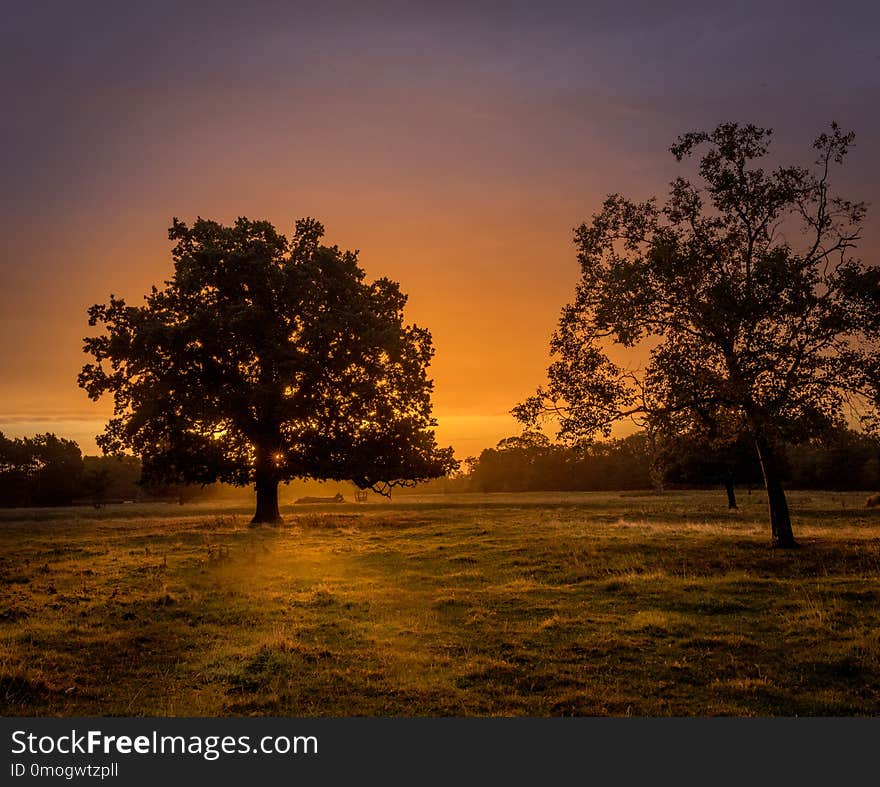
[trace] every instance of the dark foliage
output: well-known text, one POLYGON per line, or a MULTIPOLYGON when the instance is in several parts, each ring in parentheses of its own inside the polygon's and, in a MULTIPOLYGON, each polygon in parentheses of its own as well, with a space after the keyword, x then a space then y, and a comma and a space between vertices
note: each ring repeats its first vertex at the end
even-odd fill
MULTIPOLYGON (((576 446, 552 443, 540 433, 526 432, 520 436, 505 438, 493 449, 486 449, 466 462, 468 473, 445 481, 447 492, 584 491, 645 490, 658 487, 679 488, 702 488, 728 485, 751 488, 762 483, 761 467, 752 445, 745 438, 724 450, 690 442, 660 445, 645 433, 637 433, 628 437, 576 446)), ((880 490, 880 438, 845 429, 820 440, 782 444, 778 462, 781 478, 793 488, 823 490, 880 490)))
POLYGON ((543 435, 528 432, 521 436, 507 438, 499 442, 496 448, 483 450, 479 456, 469 462, 469 472, 466 478, 468 491, 483 492, 546 491, 587 491, 649 489, 652 485, 652 463, 648 441, 642 433, 622 439, 601 442, 575 447, 553 444, 543 435))
POLYGON ((429 331, 403 322, 405 299, 397 284, 384 278, 367 283, 356 253, 321 244, 323 225, 312 219, 299 220, 290 240, 267 222, 239 218, 231 227, 199 218, 191 228, 176 219, 168 235, 174 242, 174 274, 162 290, 154 287, 142 306, 134 307, 117 298, 89 309, 90 325, 103 325, 105 332, 85 340, 85 351, 95 357, 80 373, 79 382, 93 400, 110 393, 114 399, 114 416, 97 442, 109 454, 129 449, 143 459, 145 481, 160 484, 223 482, 240 486, 254 484, 257 490, 257 521, 278 521, 277 483, 295 478, 347 480, 379 492, 441 475, 455 466, 451 450, 436 447, 430 399, 432 385, 425 372, 434 352, 429 331))
POLYGON ((57 437, 52 433, 38 434, 31 438, 9 439, 0 432, 0 505, 13 506, 69 505, 80 492, 83 474, 83 458, 76 442, 57 437))
POLYGON ((779 546, 795 546, 779 465, 779 451, 783 442, 800 442, 840 428, 855 411, 867 427, 876 427, 880 394, 880 270, 853 257, 865 211, 865 205, 834 196, 829 185, 832 168, 843 161, 854 137, 833 126, 813 143, 817 158, 813 170, 796 165, 764 169, 771 131, 727 122, 713 131, 684 134, 670 150, 679 161, 705 148, 698 167, 701 188, 681 176, 673 181, 667 203, 634 202, 619 195, 609 196, 599 213, 575 231, 581 274, 574 301, 564 309, 550 347, 554 355, 547 385, 514 410, 526 426, 546 415, 557 417, 561 439, 575 442, 609 430, 615 421, 635 417, 654 433, 689 436, 722 444, 747 436, 757 450, 768 494, 773 542, 779 546), (651 357, 644 369, 634 371, 615 364, 605 350, 610 345, 643 346, 651 357))

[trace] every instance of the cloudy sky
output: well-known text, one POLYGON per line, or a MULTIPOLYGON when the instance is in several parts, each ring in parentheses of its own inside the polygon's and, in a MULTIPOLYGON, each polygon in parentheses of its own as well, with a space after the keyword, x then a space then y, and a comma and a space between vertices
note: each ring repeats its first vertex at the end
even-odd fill
POLYGON ((543 381, 548 338, 578 276, 570 236, 610 191, 638 198, 662 193, 679 168, 666 150, 677 134, 731 120, 773 127, 780 161, 810 163, 810 142, 832 119, 857 133, 857 145, 835 185, 848 196, 873 202, 861 254, 876 261, 880 246, 880 7, 874 3, 640 2, 625 3, 88 3, 22 3, 5 9, 0 29, 2 278, 0 288, 0 431, 16 435, 48 431, 75 438, 91 453, 110 404, 93 404, 77 386, 88 305, 114 294, 134 302, 172 272, 167 230, 172 218, 266 218, 287 232, 299 216, 316 216, 327 226, 327 241, 359 250, 369 275, 395 278, 409 295, 408 318, 432 330, 437 352, 432 370, 440 440, 465 457, 517 430, 507 411, 543 381))

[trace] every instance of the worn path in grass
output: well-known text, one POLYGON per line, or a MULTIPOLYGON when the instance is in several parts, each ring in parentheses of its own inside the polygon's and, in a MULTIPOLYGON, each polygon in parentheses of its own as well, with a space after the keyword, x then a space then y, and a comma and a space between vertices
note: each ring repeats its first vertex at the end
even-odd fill
POLYGON ((658 495, 546 494, 402 497, 392 503, 285 509, 283 527, 250 529, 244 509, 153 506, 0 512, 0 714, 5 715, 700 715, 851 715, 880 713, 880 510, 865 510, 863 494, 801 493, 791 497, 797 536, 804 547, 792 552, 771 550, 762 496, 742 494, 741 511, 728 513, 719 493, 691 492, 658 495))

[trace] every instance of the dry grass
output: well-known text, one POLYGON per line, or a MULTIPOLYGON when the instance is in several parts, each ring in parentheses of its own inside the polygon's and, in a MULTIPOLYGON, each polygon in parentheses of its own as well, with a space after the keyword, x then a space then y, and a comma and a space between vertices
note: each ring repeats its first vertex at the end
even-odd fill
POLYGON ((4 715, 654 715, 874 715, 880 711, 880 512, 863 508, 865 494, 792 494, 800 551, 770 550, 762 497, 744 495, 740 512, 728 513, 717 493, 668 493, 664 495, 568 494, 402 498, 393 503, 287 510, 283 528, 247 529, 248 511, 127 505, 105 510, 11 511, 0 513, 0 712, 4 715))

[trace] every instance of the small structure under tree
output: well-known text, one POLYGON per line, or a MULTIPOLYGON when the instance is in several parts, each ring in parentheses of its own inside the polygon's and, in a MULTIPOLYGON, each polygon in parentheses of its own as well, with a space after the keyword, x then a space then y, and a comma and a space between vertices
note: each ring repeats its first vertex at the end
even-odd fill
POLYGON ((300 220, 291 239, 277 232, 270 222, 239 218, 231 227, 200 218, 190 227, 175 218, 169 233, 173 248, 174 273, 161 289, 154 287, 139 307, 114 297, 89 309, 89 325, 103 325, 104 333, 86 339, 84 350, 95 358, 80 371, 79 383, 93 400, 112 393, 115 412, 97 443, 108 454, 130 449, 142 458, 144 479, 151 483, 225 483, 256 486, 255 524, 279 522, 278 484, 296 478, 343 480, 387 494, 391 488, 441 476, 456 466, 451 448, 438 448, 432 428, 431 383, 426 372, 434 351, 429 331, 403 322, 405 299, 397 283, 384 277, 368 283, 355 253, 322 244, 323 226, 313 219, 300 220))

